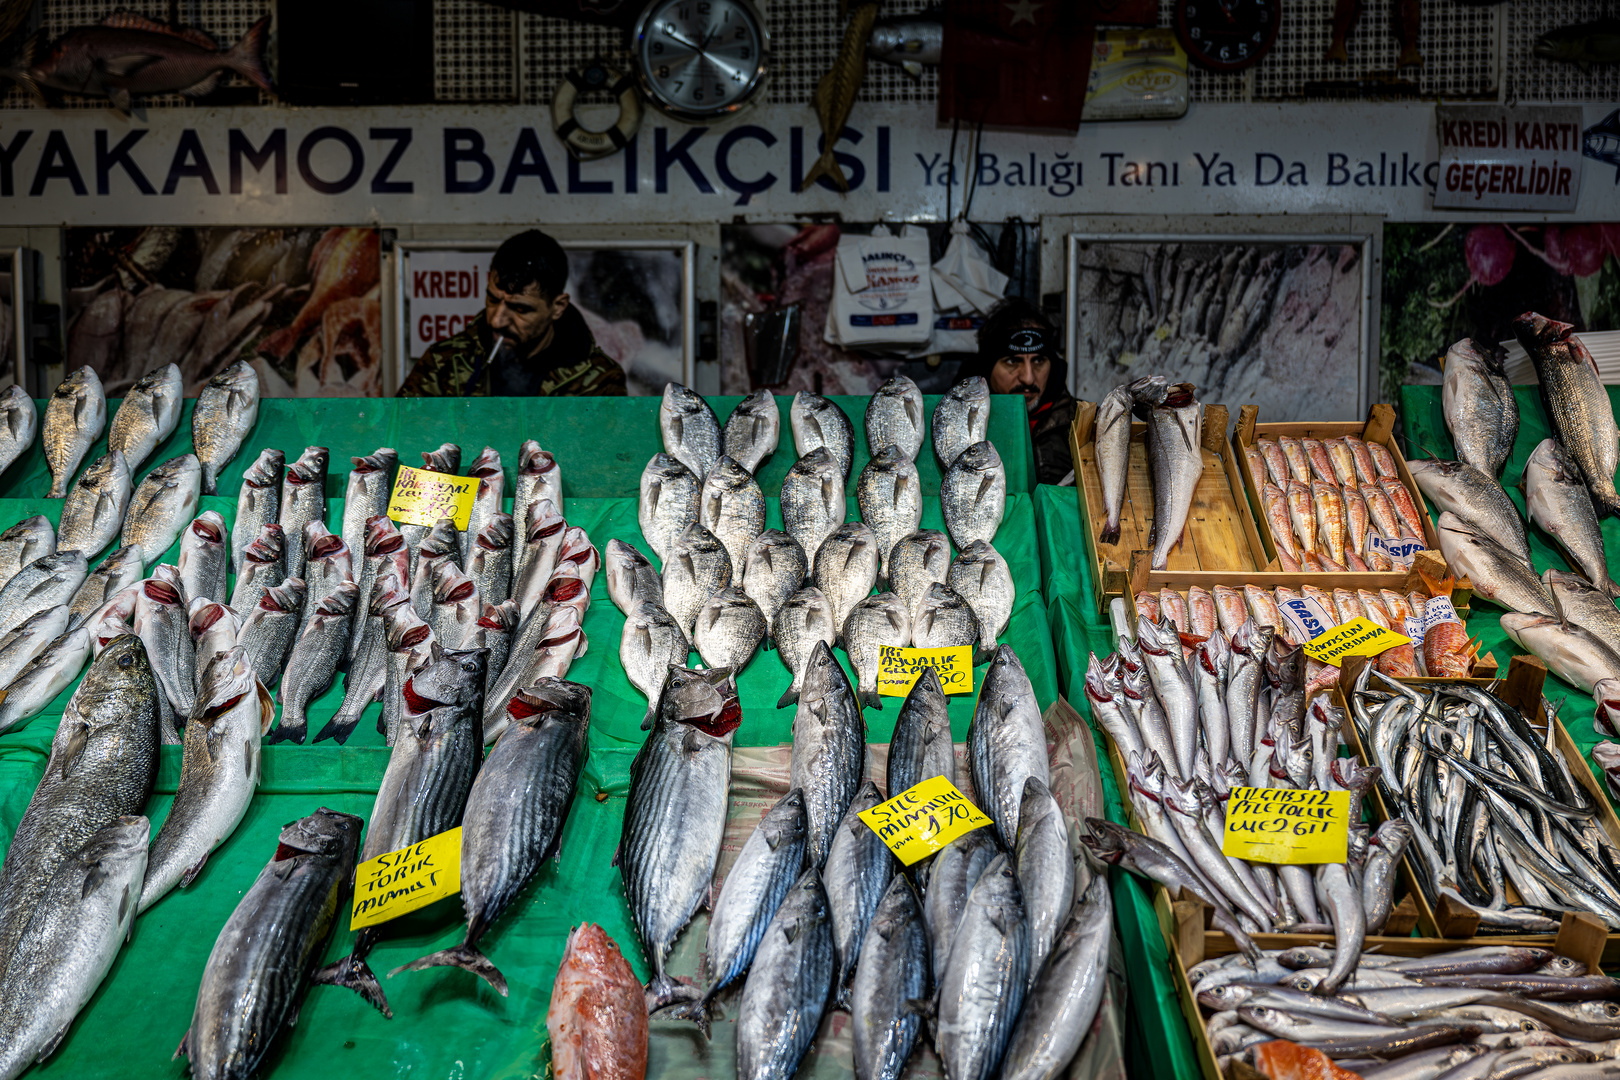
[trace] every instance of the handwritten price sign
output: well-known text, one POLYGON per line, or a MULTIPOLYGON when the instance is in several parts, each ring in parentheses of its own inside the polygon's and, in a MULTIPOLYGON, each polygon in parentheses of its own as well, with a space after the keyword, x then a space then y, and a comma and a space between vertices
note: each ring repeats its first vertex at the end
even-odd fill
POLYGON ((460 531, 467 529, 478 486, 477 479, 400 466, 386 515, 398 523, 432 527, 442 518, 452 518, 460 531))
POLYGON ((935 776, 858 815, 905 865, 911 865, 941 849, 961 835, 991 823, 991 819, 984 814, 944 776, 935 776))
POLYGON ((407 848, 385 854, 364 862, 357 867, 351 923, 351 930, 389 921, 460 891, 460 863, 462 830, 459 826, 407 848))
POLYGON ((935 670, 946 695, 971 693, 973 688, 972 648, 968 646, 927 649, 905 647, 879 646, 879 660, 878 691, 882 696, 905 697, 925 670, 931 667, 935 670))
POLYGON ((1243 787, 1232 789, 1227 805, 1222 850, 1225 855, 1268 864, 1310 864, 1339 863, 1347 862, 1350 792, 1344 791, 1299 790, 1243 787))
POLYGON ((1362 616, 1324 632, 1303 646, 1304 653, 1311 658, 1336 667, 1340 666, 1343 658, 1354 655, 1375 656, 1412 640, 1406 636, 1384 628, 1362 616))

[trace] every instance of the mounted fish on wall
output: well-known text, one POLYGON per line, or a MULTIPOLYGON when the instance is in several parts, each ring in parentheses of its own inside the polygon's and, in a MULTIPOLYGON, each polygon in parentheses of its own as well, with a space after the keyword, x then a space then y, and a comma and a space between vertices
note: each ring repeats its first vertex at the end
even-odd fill
POLYGON ((251 361, 261 376, 266 396, 380 396, 383 391, 379 235, 370 228, 195 228, 156 226, 145 228, 69 228, 62 250, 67 271, 68 366, 88 365, 102 378, 109 396, 121 396, 142 375, 172 361, 180 366, 186 396, 195 396, 208 379, 239 358, 251 361))

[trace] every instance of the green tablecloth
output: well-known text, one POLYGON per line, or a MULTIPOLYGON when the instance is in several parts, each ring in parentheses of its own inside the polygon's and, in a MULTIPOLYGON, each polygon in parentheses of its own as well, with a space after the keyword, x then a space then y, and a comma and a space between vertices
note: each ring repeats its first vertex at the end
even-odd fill
MULTIPOLYGON (((567 824, 559 860, 548 866, 485 940, 485 949, 508 978, 512 996, 503 999, 468 973, 444 968, 383 981, 396 1015, 387 1022, 350 992, 319 986, 307 996, 301 1018, 273 1066, 278 1076, 322 1076, 347 1070, 359 1076, 524 1077, 536 1075, 551 984, 570 926, 597 921, 616 939, 643 979, 648 973, 611 860, 619 841, 630 763, 643 738, 639 725, 647 703, 626 681, 617 658, 623 618, 607 597, 604 574, 597 574, 584 627, 590 647, 568 676, 593 688, 591 757, 567 824)), ((39 1070, 40 1077, 175 1077, 183 1067, 168 1060, 189 1023, 202 968, 219 929, 270 856, 282 825, 321 806, 368 816, 389 754, 373 724, 381 706, 373 704, 346 747, 281 745, 265 748, 263 784, 240 828, 216 851, 193 886, 173 893, 137 921, 135 935, 55 1056, 39 1070)), ((995 543, 1012 568, 1019 596, 1004 641, 1015 646, 1044 708, 1057 697, 1061 683, 1043 604, 1033 496, 1011 484, 1007 513, 995 543)), ((310 439, 346 451, 386 444, 431 447, 458 433, 423 420, 415 427, 350 428, 358 419, 414 403, 307 402, 314 420, 283 403, 268 401, 260 422, 286 438, 275 442, 292 456, 310 439)), ((657 439, 643 430, 656 422, 645 401, 630 399, 596 414, 609 443, 636 446, 612 496, 567 498, 564 513, 601 547, 616 536, 644 545, 636 521, 635 483, 657 439)), ((0 740, 0 844, 8 842, 41 773, 69 688, 42 714, 0 740)), ((793 710, 774 707, 790 676, 774 652, 761 652, 738 679, 744 719, 735 740, 739 746, 772 746, 790 741, 793 710)), ((378 974, 461 939, 460 902, 453 898, 403 920, 370 961, 378 974)), ((724 1042, 707 1049, 689 1025, 656 1026, 649 1075, 728 1075, 732 1065, 724 1042)), ((605 485, 610 471, 587 462, 589 440, 572 447, 539 425, 532 431, 559 456, 571 492, 580 476, 605 485)), ((168 747, 148 810, 155 831, 167 812, 179 777, 180 749, 168 747)), ((0 524, 42 511, 55 521, 60 501, 0 498, 0 524)), ((868 711, 869 742, 887 743, 900 703, 893 698, 882 711, 868 711)), ((328 720, 342 699, 341 681, 309 710, 311 735, 328 720)), ((1004 433, 1008 464, 1029 459, 1027 428, 1015 422, 1004 433)), ((951 701, 953 734, 963 738, 974 702, 964 695, 951 701)), ((503 407, 521 412, 537 402, 477 402, 477 414, 492 425, 503 407)), ((774 491, 794 454, 789 440, 768 473, 764 489, 774 491)), ((494 441, 510 467, 520 426, 495 441, 485 429, 475 444, 494 441)), ((203 499, 203 506, 234 520, 235 496, 203 499)), ((327 958, 345 953, 352 938, 344 918, 327 958)), ((925 500, 924 526, 942 526, 937 497, 925 500)), ((183 452, 184 425, 160 456, 183 452)), ((328 506, 329 528, 341 520, 341 498, 328 506)), ((778 500, 770 498, 769 524, 780 527, 778 500)), ((830 1062, 816 1074, 837 1075, 848 1066, 830 1062)))
MULTIPOLYGON (((241 474, 264 446, 281 448, 290 462, 308 445, 325 445, 331 450, 328 494, 341 497, 350 459, 384 446, 395 447, 405 465, 420 466, 419 454, 448 441, 462 446, 464 469, 486 444, 501 452, 510 493, 520 442, 531 437, 559 457, 566 497, 600 498, 637 495, 640 475, 651 456, 663 449, 658 424, 658 397, 622 398, 310 399, 265 399, 242 451, 221 473, 220 492, 236 492, 241 474)), ((988 437, 997 447, 1007 468, 1009 492, 1031 492, 1035 474, 1021 397, 996 396, 993 401, 988 437)), ((38 438, 33 447, 0 476, 0 498, 43 496, 51 481, 38 438)), ((758 478, 765 491, 776 492, 796 457, 789 422, 790 397, 777 397, 782 439, 777 453, 762 465, 758 478)), ((188 399, 175 432, 157 449, 140 474, 170 458, 192 451, 191 420, 195 399, 188 399)), ((866 397, 831 396, 852 420, 857 446, 849 493, 868 454, 863 421, 866 397)), ((916 458, 924 492, 937 495, 941 473, 929 437, 916 458)), ((741 397, 709 398, 722 424, 741 397)), ((86 465, 106 452, 105 436, 89 450, 86 465)), ((930 418, 939 396, 926 396, 925 416, 930 418)), ((42 426, 47 402, 36 401, 42 426)), ((109 401, 109 423, 120 402, 109 401)))

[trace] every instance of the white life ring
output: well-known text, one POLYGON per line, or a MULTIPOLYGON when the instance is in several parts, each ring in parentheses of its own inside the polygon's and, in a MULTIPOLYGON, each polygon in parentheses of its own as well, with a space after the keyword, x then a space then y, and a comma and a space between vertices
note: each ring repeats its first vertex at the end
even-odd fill
POLYGON ((594 63, 582 69, 568 71, 554 94, 551 109, 554 132, 578 159, 589 160, 609 156, 623 149, 635 135, 641 122, 642 104, 635 78, 631 75, 622 74, 604 64, 594 63), (620 112, 614 124, 604 131, 595 132, 584 129, 574 115, 574 109, 579 93, 588 90, 604 90, 617 95, 620 112))

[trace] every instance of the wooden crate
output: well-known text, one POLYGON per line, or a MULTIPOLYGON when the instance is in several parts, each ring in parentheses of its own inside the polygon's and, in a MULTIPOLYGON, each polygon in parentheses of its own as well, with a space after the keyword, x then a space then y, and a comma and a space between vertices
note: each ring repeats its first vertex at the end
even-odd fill
MULTIPOLYGON (((1493 944, 1519 943, 1546 946, 1555 936, 1508 933, 1475 938, 1479 920, 1476 914, 1443 900, 1439 911, 1429 901, 1417 883, 1408 855, 1402 870, 1411 886, 1409 893, 1417 910, 1417 926, 1425 937, 1455 941, 1463 939, 1493 944)), ((1408 679, 1401 682, 1416 686, 1461 682, 1487 689, 1496 683, 1495 694, 1509 705, 1518 708, 1532 728, 1545 729, 1539 710, 1547 668, 1534 656, 1513 657, 1506 677, 1500 681, 1486 678, 1452 679, 1408 679)), ((1586 759, 1561 722, 1554 717, 1553 742, 1575 780, 1598 807, 1598 821, 1611 840, 1620 846, 1620 822, 1608 797, 1592 773, 1586 759)), ((1361 669, 1363 658, 1353 657, 1346 660, 1338 687, 1334 689, 1335 703, 1349 711, 1347 698, 1361 669)), ((1603 933, 1600 962, 1606 965, 1620 964, 1620 933, 1603 933)), ((1346 743, 1363 764, 1372 764, 1352 720, 1341 729, 1346 743)), ((1392 816, 1380 789, 1375 786, 1369 803, 1378 822, 1382 823, 1392 816)), ((1518 900, 1510 881, 1506 885, 1510 903, 1518 900)))
MULTIPOLYGON (((1238 461, 1226 432, 1230 413, 1223 405, 1205 405, 1202 447, 1204 467, 1181 542, 1168 553, 1167 568, 1179 571, 1257 571, 1267 568, 1268 559, 1245 494, 1238 461)), ((1099 538, 1105 513, 1094 443, 1096 403, 1079 402, 1070 437, 1088 561, 1097 587, 1099 611, 1106 611, 1109 600, 1125 594, 1133 552, 1151 552, 1150 538, 1153 520, 1153 497, 1146 456, 1146 423, 1133 422, 1125 500, 1121 516, 1120 542, 1106 545, 1099 538)))
MULTIPOLYGON (((1256 477, 1251 469, 1246 450, 1262 436, 1286 436, 1324 440, 1350 435, 1383 445, 1391 454, 1401 481, 1408 490, 1418 510, 1424 532, 1424 541, 1430 550, 1438 552, 1440 545, 1425 501, 1394 438, 1396 416, 1393 407, 1387 404, 1375 404, 1366 422, 1276 423, 1257 424, 1258 409, 1254 406, 1242 406, 1234 432, 1237 463, 1267 559, 1276 559, 1276 543, 1265 514, 1261 493, 1264 476, 1256 477)), ((1349 576, 1340 572, 1318 576, 1338 581, 1349 576)))

